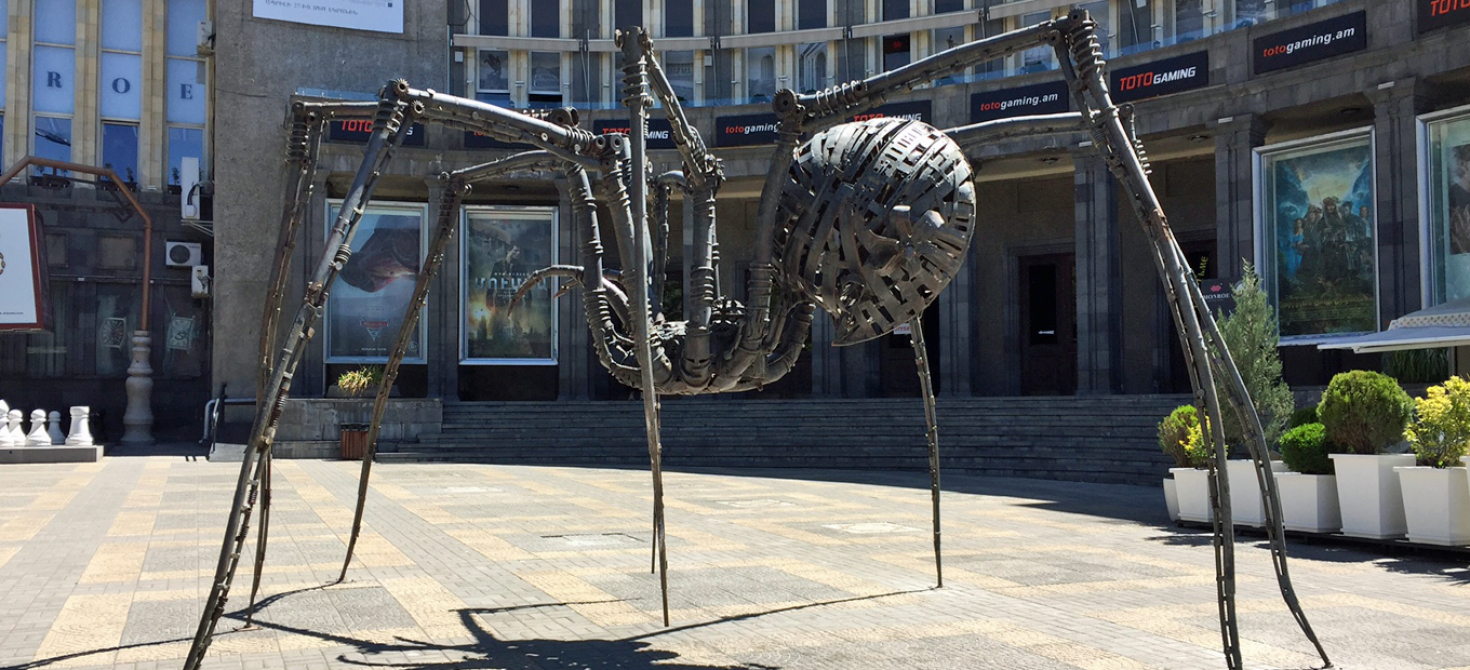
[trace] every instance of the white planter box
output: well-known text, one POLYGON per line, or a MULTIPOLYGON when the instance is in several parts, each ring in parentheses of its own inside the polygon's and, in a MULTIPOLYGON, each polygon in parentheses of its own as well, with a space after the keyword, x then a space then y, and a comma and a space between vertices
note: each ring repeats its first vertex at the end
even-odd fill
POLYGON ((1174 479, 1179 508, 1179 519, 1192 522, 1209 523, 1213 520, 1209 494, 1209 479, 1207 470, 1191 468, 1171 468, 1174 479))
POLYGON ((1281 504, 1284 528, 1288 530, 1318 533, 1334 533, 1339 531, 1342 525, 1336 478, 1331 475, 1312 475, 1293 472, 1279 472, 1275 474, 1281 504))
POLYGON ((1178 521, 1180 517, 1179 514, 1179 505, 1175 480, 1171 477, 1167 477, 1162 480, 1167 512, 1171 521, 1178 521))
POLYGON ((1457 546, 1470 544, 1470 488, 1464 468, 1394 467, 1400 480, 1407 523, 1407 534, 1410 541, 1436 545, 1457 546))
POLYGON ((1379 539, 1403 538, 1407 531, 1402 495, 1398 477, 1393 468, 1414 466, 1415 457, 1411 454, 1364 455, 1343 454, 1329 454, 1334 463, 1342 521, 1342 532, 1346 535, 1379 539))
MULTIPOLYGON (((1227 473, 1229 478, 1232 522, 1236 525, 1245 525, 1259 527, 1264 526, 1264 516, 1260 488, 1252 461, 1247 459, 1236 459, 1227 461, 1227 473)), ((1283 472, 1287 470, 1284 462, 1273 459, 1270 463, 1273 472, 1283 472)))

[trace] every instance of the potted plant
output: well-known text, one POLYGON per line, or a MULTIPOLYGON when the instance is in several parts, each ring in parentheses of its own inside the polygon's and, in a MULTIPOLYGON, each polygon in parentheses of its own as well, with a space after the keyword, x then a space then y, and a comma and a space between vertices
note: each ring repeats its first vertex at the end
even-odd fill
POLYGON ((1166 506, 1170 501, 1170 489, 1174 490, 1174 502, 1170 510, 1172 519, 1199 522, 1209 522, 1212 518, 1208 469, 1209 455, 1202 427, 1195 406, 1185 405, 1177 408, 1159 425, 1159 443, 1164 452, 1174 457, 1177 467, 1169 469, 1173 479, 1164 479, 1166 506))
POLYGON ((1334 446, 1332 453, 1344 534, 1379 539, 1401 538, 1407 530, 1399 479, 1393 468, 1414 465, 1413 454, 1389 454, 1384 451, 1401 440, 1412 410, 1412 401, 1394 379, 1377 372, 1356 370, 1335 375, 1324 392, 1318 410, 1326 440, 1334 446))
MULTIPOLYGON (((1267 447, 1277 445, 1296 406, 1290 389, 1284 381, 1279 353, 1279 327, 1268 298, 1252 265, 1243 261, 1240 280, 1233 289, 1235 308, 1233 312, 1219 319, 1219 329, 1249 395, 1262 427, 1267 447)), ((1261 485, 1252 458, 1236 459, 1227 462, 1233 523, 1258 527, 1264 525, 1261 485)), ((1226 445, 1246 445, 1246 432, 1235 413, 1222 406, 1222 426, 1226 445)), ((1215 383, 1218 396, 1223 399, 1230 393, 1224 375, 1216 374, 1215 383)), ((1270 463, 1271 472, 1284 471, 1285 465, 1274 458, 1270 463)))
POLYGON ((1470 490, 1464 468, 1459 466, 1470 440, 1470 383, 1453 375, 1441 386, 1428 387, 1426 397, 1415 400, 1416 418, 1404 433, 1416 456, 1417 465, 1397 467, 1406 517, 1408 538, 1415 542, 1454 546, 1470 544, 1470 490))
POLYGON ((1333 463, 1329 456, 1330 447, 1322 424, 1314 422, 1294 427, 1282 437, 1279 444, 1283 461, 1291 471, 1275 473, 1284 526, 1288 530, 1318 533, 1337 533, 1342 527, 1336 479, 1333 473, 1333 463))
MULTIPOLYGON (((337 379, 337 387, 350 398, 358 398, 379 385, 382 378, 382 368, 377 366, 365 366, 345 372, 337 379)), ((368 446, 369 424, 360 422, 352 423, 339 423, 340 447, 340 457, 349 460, 359 460, 363 458, 368 446)))

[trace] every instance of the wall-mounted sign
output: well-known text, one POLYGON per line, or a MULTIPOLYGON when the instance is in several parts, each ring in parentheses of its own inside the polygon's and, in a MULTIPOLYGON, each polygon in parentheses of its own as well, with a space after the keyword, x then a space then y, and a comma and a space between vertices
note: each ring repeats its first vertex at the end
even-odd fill
POLYGON ((464 149, 501 149, 524 150, 536 149, 535 145, 515 143, 510 143, 498 140, 488 135, 473 131, 464 131, 464 149))
POLYGON ((1235 300, 1232 291, 1237 280, 1215 278, 1217 279, 1203 279, 1198 282, 1204 299, 1217 320, 1233 313, 1235 309, 1235 300))
MULTIPOLYGON (((325 338, 328 362, 384 363, 391 353, 413 295, 421 261, 426 252, 427 205, 375 203, 366 207, 352 242, 352 255, 332 286, 325 316, 326 328, 325 338)), ((406 351, 404 361, 422 363, 424 359, 424 328, 420 321, 406 351)), ((341 203, 339 199, 327 203, 326 229, 328 233, 335 222, 341 203)))
POLYGON ((461 249, 461 363, 466 364, 520 365, 555 365, 557 360, 557 322, 554 298, 555 282, 543 282, 533 288, 515 309, 510 309, 510 302, 532 272, 556 263, 557 209, 547 207, 499 207, 477 206, 464 208, 461 249))
POLYGON ((861 121, 876 118, 899 118, 933 124, 932 102, 928 100, 915 100, 917 101, 894 102, 885 104, 863 113, 854 116, 853 121, 861 121))
MULTIPOLYGON (((671 125, 667 119, 651 118, 648 122, 647 149, 674 149, 678 147, 672 137, 671 125)), ((597 134, 612 133, 630 134, 630 126, 626 120, 615 119, 593 121, 593 132, 597 134)))
POLYGON ((1255 39, 1253 43, 1253 68, 1256 75, 1268 72, 1325 59, 1365 49, 1367 45, 1366 10, 1353 13, 1274 33, 1255 39))
POLYGON ((1111 73, 1109 87, 1112 98, 1115 103, 1129 102, 1206 87, 1209 82, 1209 68, 1208 51, 1199 51, 1131 67, 1121 68, 1111 73))
POLYGON ((1418 33, 1422 33, 1447 26, 1463 23, 1470 21, 1470 0, 1416 0, 1418 33))
MULTIPOLYGON (((335 142, 342 142, 366 144, 370 139, 373 128, 373 119, 346 119, 344 120, 334 120, 329 123, 327 140, 335 142)), ((426 131, 422 123, 415 123, 410 126, 408 133, 403 140, 403 146, 416 146, 420 147, 425 145, 426 131)))
POLYGON ((776 143, 778 138, 777 129, 779 121, 774 113, 757 114, 716 117, 716 136, 715 147, 725 147, 750 146, 776 143))
POLYGON ((272 19, 305 24, 379 32, 404 33, 404 19, 403 8, 406 0, 253 0, 253 15, 257 18, 272 19))
POLYGON ((44 237, 41 233, 39 220, 33 205, 0 204, 0 332, 26 332, 49 330, 51 322, 48 295, 48 281, 44 237))
POLYGON ((1023 116, 1043 114, 1064 113, 1070 111, 1071 102, 1070 93, 1064 80, 1034 85, 976 93, 971 96, 970 117, 971 123, 1023 116))

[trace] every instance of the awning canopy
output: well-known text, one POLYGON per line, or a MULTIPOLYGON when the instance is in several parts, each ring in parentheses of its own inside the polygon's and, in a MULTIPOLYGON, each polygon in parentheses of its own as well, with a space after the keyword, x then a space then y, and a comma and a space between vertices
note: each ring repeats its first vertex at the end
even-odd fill
POLYGON ((1390 322, 1389 328, 1381 332, 1355 337, 1347 337, 1318 345, 1318 349, 1351 349, 1356 353, 1374 353, 1410 349, 1470 346, 1470 297, 1449 302, 1411 313, 1390 322))

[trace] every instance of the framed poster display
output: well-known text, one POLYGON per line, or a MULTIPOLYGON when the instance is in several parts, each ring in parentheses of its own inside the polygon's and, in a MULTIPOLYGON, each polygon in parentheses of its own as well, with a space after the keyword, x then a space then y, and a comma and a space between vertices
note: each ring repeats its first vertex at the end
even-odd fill
MULTIPOLYGON (((374 203, 367 206, 352 242, 352 255, 334 283, 326 306, 325 323, 326 359, 328 363, 387 363, 414 292, 416 277, 426 253, 427 203, 374 203)), ((421 320, 404 356, 404 363, 423 363, 426 344, 421 320)), ((335 222, 342 200, 331 200, 327 202, 326 229, 328 233, 335 222)))
POLYGON ((1429 306, 1470 297, 1470 105, 1421 116, 1419 125, 1420 195, 1420 211, 1424 229, 1421 239, 1424 274, 1424 305, 1429 306))
POLYGON ((555 365, 557 361, 557 317, 553 299, 554 283, 544 282, 536 286, 514 311, 509 308, 510 301, 531 273, 556 263, 558 209, 550 207, 466 206, 463 213, 461 249, 461 363, 469 365, 555 365))
POLYGON ((33 205, 17 204, 0 204, 0 332, 37 332, 49 330, 51 324, 48 291, 47 257, 44 247, 44 238, 40 230, 40 222, 33 205))
POLYGON ((1256 148, 1256 182, 1257 268, 1277 313, 1282 345, 1320 343, 1334 336, 1378 331, 1377 286, 1376 207, 1373 158, 1374 141, 1371 129, 1360 129, 1256 148))

